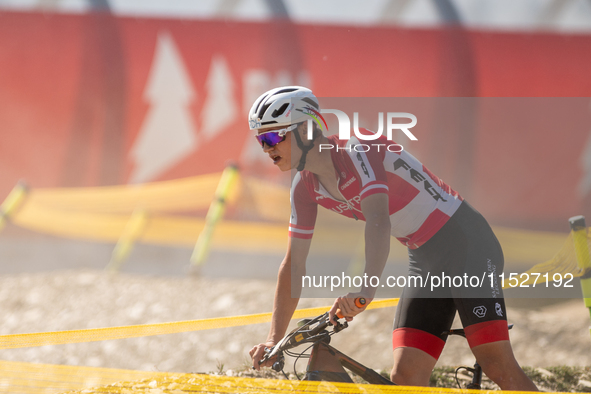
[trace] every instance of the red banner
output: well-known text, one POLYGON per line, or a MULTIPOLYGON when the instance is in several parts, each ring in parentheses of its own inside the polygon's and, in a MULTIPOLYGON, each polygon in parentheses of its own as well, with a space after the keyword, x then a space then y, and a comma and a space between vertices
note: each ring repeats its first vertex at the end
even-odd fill
MULTIPOLYGON (((501 33, 442 29, 373 28, 295 25, 287 23, 252 23, 115 17, 104 13, 77 15, 0 12, 0 200, 22 178, 34 187, 91 186, 163 180, 219 171, 230 160, 238 162, 245 172, 261 171, 269 177, 280 176, 250 134, 245 119, 251 104, 260 93, 277 85, 298 84, 310 86, 319 97, 591 97, 591 73, 587 72, 591 57, 591 35, 501 33)), ((587 167, 591 168, 591 149, 585 149, 591 130, 589 102, 579 98, 571 103, 491 101, 471 103, 471 119, 463 121, 459 110, 443 133, 434 119, 413 146, 427 167, 448 182, 496 223, 559 229, 569 216, 588 213, 587 167), (514 113, 517 107, 529 114, 514 113)))

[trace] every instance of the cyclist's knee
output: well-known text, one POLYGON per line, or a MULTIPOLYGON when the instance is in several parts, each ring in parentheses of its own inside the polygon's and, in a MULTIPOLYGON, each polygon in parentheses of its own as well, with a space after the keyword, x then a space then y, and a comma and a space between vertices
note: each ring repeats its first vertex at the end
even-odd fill
POLYGON ((513 354, 509 341, 500 341, 486 344, 471 348, 474 353, 486 376, 496 383, 504 390, 522 390, 535 391, 538 389, 525 374, 517 362, 513 354))
POLYGON ((499 386, 502 390, 521 390, 536 391, 537 389, 525 374, 517 363, 511 363, 507 364, 492 360, 488 362, 485 362, 482 368, 485 375, 499 386))
POLYGON ((472 351, 479 363, 487 375, 492 379, 492 375, 502 375, 505 371, 519 368, 512 351, 512 349, 509 341, 498 341, 496 342, 486 343, 472 348, 472 351))
POLYGON ((414 369, 403 367, 399 365, 393 368, 391 372, 390 377, 391 381, 398 385, 413 386, 429 386, 429 378, 431 373, 430 369, 428 372, 414 370, 414 369))
POLYGON ((483 371, 488 378, 500 385, 502 385, 501 383, 508 380, 510 381, 514 379, 514 377, 521 374, 522 370, 513 357, 500 358, 490 357, 477 360, 481 366, 483 371))

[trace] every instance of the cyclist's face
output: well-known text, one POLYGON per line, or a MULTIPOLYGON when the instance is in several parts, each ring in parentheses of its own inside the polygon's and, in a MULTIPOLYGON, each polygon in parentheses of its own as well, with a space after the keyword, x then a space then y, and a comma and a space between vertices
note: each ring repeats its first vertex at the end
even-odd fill
MULTIPOLYGON (((277 167, 282 171, 289 171, 293 167, 298 166, 292 164, 292 153, 291 149, 293 136, 292 133, 297 131, 295 130, 287 133, 285 140, 272 147, 266 144, 263 145, 263 150, 270 158, 277 167)), ((283 127, 278 127, 261 130, 261 133, 285 128, 285 126, 281 126, 283 127)))

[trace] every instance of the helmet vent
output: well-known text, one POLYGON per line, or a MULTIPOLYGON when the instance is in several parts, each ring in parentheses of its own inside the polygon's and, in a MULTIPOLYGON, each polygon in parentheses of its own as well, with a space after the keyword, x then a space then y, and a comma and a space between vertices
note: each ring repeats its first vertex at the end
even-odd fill
POLYGON ((274 102, 270 102, 263 105, 258 113, 259 113, 259 117, 262 118, 265 114, 267 110, 273 103, 274 102))
POLYGON ((281 107, 273 111, 272 116, 274 118, 281 116, 289 106, 289 103, 284 103, 281 107))
POLYGON ((255 114, 258 113, 259 105, 260 107, 261 103, 263 103, 268 96, 269 95, 265 95, 265 96, 261 98, 257 104, 257 105, 254 112, 255 114))
POLYGON ((292 92, 298 90, 297 88, 285 88, 287 89, 282 89, 273 93, 273 95, 277 95, 283 93, 287 93, 292 92))

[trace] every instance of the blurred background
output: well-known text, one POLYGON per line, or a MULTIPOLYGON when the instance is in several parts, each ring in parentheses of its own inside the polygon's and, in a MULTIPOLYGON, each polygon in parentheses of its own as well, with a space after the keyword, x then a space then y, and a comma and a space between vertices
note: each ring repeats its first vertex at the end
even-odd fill
MULTIPOLYGON (((249 307, 252 312, 270 310, 274 279, 285 248, 289 210, 288 191, 290 176, 276 170, 247 128, 246 117, 254 98, 274 86, 296 84, 310 87, 318 97, 358 100, 401 98, 429 103, 434 115, 414 130, 418 142, 399 141, 472 204, 495 226, 507 255, 507 264, 515 273, 552 258, 560 250, 569 231, 568 217, 591 213, 591 0, 191 0, 0 0, 0 201, 14 197, 0 235, 0 272, 10 291, 1 292, 12 304, 0 334, 48 330, 42 285, 58 293, 78 286, 80 290, 60 299, 63 316, 50 325, 55 330, 238 314, 227 309, 238 297, 219 303, 219 309, 173 317, 151 309, 138 291, 127 303, 134 319, 112 314, 105 304, 105 320, 83 319, 79 303, 85 287, 100 283, 115 302, 124 284, 110 290, 101 272, 113 258, 115 245, 127 239, 134 247, 116 269, 151 288, 157 287, 133 275, 187 278, 194 246, 207 224, 206 217, 222 172, 231 162, 239 165, 239 179, 228 195, 225 217, 208 242, 208 255, 192 280, 217 301, 216 286, 231 289, 225 278, 266 280, 267 302, 249 307)), ((353 273, 362 228, 354 225, 345 236, 340 219, 322 216, 310 262, 332 261, 353 273), (329 238, 330 248, 318 247, 329 238)), ((36 361, 49 357, 60 363, 150 369, 146 362, 109 364, 110 349, 92 356, 47 356, 51 351, 7 354, 5 358, 36 361)), ((386 272, 405 274, 406 250, 396 244, 386 272)), ((204 358, 199 368, 214 368, 223 351, 204 358)), ((227 351, 240 356, 254 339, 250 337, 227 351)), ((164 368, 191 369, 184 364, 170 361, 164 368)), ((88 302, 95 302, 102 292, 97 288, 88 302)), ((581 290, 561 296, 578 296, 581 290)))

